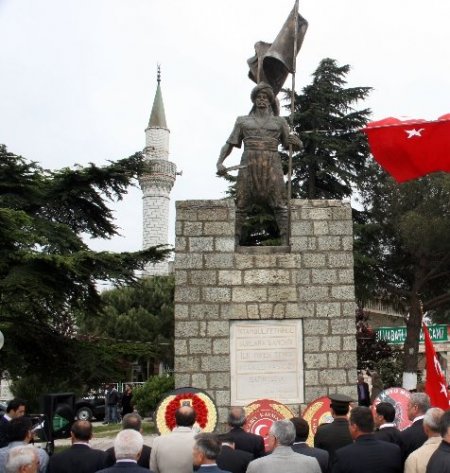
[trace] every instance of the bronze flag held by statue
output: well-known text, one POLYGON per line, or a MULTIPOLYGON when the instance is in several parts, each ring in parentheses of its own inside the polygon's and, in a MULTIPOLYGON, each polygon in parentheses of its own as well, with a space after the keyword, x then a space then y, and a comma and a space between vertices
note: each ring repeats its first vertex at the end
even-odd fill
POLYGON ((279 93, 289 73, 295 73, 295 69, 296 57, 302 45, 304 37, 307 31, 308 23, 298 12, 298 0, 297 0, 294 7, 273 43, 268 43, 260 41, 255 44, 255 55, 247 61, 250 69, 248 74, 250 79, 257 83, 262 81, 268 83, 273 89, 276 96, 279 93))

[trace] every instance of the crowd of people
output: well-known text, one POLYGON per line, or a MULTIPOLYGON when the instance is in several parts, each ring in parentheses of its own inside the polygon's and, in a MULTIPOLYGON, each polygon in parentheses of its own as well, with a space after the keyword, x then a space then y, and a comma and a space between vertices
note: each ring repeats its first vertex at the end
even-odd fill
POLYGON ((25 405, 17 400, 10 401, 4 417, 0 419, 0 473, 150 473, 191 473, 197 470, 203 473, 444 473, 450 473, 450 410, 431 407, 427 393, 411 393, 406 412, 412 425, 400 432, 395 425, 396 409, 391 403, 380 402, 373 408, 362 405, 350 409, 352 398, 337 394, 329 396, 333 422, 319 425, 314 436, 314 447, 307 445, 310 428, 307 421, 300 417, 275 421, 270 427, 266 450, 263 437, 245 431, 245 410, 240 407, 231 407, 228 417, 228 431, 222 434, 198 433, 195 410, 189 405, 182 405, 175 413, 176 426, 171 433, 154 438, 151 448, 143 443, 141 416, 134 412, 124 414, 121 429, 114 440, 114 446, 106 451, 94 449, 89 444, 92 437, 92 424, 86 420, 76 420, 71 427, 71 447, 49 457, 45 451, 32 445, 33 434, 31 420, 25 416, 25 405))

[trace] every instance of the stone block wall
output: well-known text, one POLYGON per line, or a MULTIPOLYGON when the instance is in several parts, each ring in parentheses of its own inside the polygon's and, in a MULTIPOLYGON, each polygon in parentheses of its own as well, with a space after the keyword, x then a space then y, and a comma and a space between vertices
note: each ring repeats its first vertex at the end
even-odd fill
POLYGON ((175 387, 192 386, 206 390, 214 399, 219 411, 219 421, 224 423, 230 403, 230 320, 288 319, 303 319, 304 391, 305 405, 320 396, 337 392, 356 396, 356 348, 354 316, 355 306, 354 298, 352 221, 350 205, 335 200, 292 200, 292 228, 291 247, 235 247, 235 209, 233 199, 188 201, 177 202, 175 274, 175 387))

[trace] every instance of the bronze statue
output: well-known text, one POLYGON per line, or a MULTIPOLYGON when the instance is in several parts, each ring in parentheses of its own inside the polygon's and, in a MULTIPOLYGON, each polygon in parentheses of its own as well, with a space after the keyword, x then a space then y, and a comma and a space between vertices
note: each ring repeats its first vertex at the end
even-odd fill
POLYGON ((279 105, 271 86, 261 81, 251 92, 251 99, 254 105, 248 116, 242 116, 237 118, 233 131, 221 150, 219 159, 217 163, 217 173, 223 175, 228 171, 223 163, 234 147, 240 148, 243 141, 244 149, 237 178, 236 201, 236 237, 238 245, 241 236, 242 226, 253 204, 266 204, 273 210, 283 245, 288 245, 288 230, 287 225, 288 213, 286 189, 281 160, 278 150, 279 144, 287 148, 291 145, 299 149, 303 146, 298 137, 289 133, 289 129, 285 119, 279 116, 279 105))

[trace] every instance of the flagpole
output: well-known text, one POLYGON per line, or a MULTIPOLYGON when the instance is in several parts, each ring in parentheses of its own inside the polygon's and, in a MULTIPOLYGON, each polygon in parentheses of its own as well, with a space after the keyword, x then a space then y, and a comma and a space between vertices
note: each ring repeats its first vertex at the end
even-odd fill
MULTIPOLYGON (((296 0, 295 3, 293 12, 294 28, 293 62, 291 93, 291 108, 290 119, 291 131, 294 131, 295 97, 295 85, 296 63, 297 49, 298 27, 298 20, 299 0, 296 0)), ((288 247, 291 243, 291 208, 292 186, 292 167, 293 147, 291 143, 289 147, 288 176, 288 187, 287 191, 288 202, 287 231, 288 247)))

